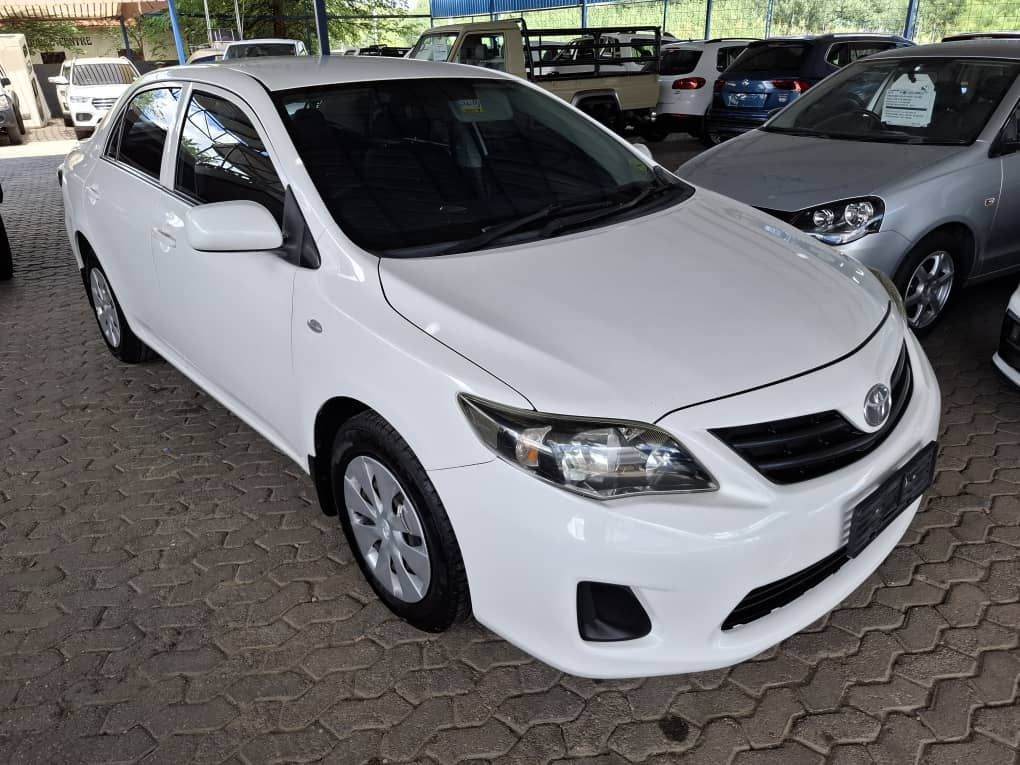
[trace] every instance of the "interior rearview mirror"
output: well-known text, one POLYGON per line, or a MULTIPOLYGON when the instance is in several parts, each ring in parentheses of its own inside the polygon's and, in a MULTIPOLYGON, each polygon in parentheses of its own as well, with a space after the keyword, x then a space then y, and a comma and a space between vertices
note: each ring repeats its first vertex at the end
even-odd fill
POLYGON ((652 153, 649 147, 645 144, 635 143, 631 146, 643 157, 649 161, 654 161, 652 153))
POLYGON ((66 77, 62 75, 57 75, 48 77, 48 81, 52 84, 60 86, 68 85, 69 83, 66 77))
POLYGON ((201 205, 191 208, 185 216, 185 235, 189 246, 195 250, 207 252, 242 252, 274 250, 282 246, 283 238, 280 226, 270 212, 263 206, 247 199, 201 205))

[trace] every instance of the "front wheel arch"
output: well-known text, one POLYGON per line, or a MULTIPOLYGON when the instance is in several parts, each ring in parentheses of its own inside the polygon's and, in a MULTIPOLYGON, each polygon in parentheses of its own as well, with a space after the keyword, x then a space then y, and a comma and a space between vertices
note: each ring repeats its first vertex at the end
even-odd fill
MULTIPOLYGON (((953 238, 959 244, 958 285, 963 286, 973 271, 977 254, 977 241, 972 229, 967 224, 960 222, 951 222, 938 225, 916 239, 915 244, 910 248, 911 253, 925 241, 943 235, 947 235, 953 238)), ((901 277, 903 268, 908 258, 904 257, 897 267, 896 273, 890 275, 895 281, 901 277)))
POLYGON ((341 427, 350 419, 366 411, 375 411, 365 403, 351 397, 337 396, 325 401, 316 414, 313 430, 313 454, 309 455, 309 471, 314 483, 322 512, 326 515, 336 515, 336 506, 334 501, 330 471, 330 459, 334 437, 341 427))

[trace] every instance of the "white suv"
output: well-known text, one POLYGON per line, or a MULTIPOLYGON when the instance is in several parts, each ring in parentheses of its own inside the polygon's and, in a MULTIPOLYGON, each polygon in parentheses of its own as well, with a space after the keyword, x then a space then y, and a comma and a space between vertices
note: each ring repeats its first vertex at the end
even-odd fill
POLYGON ((752 40, 744 39, 717 38, 705 41, 692 41, 663 46, 659 64, 659 82, 660 94, 655 125, 646 132, 651 140, 662 140, 672 132, 687 132, 696 137, 701 137, 705 113, 711 105, 714 83, 720 73, 727 68, 752 40))
POLYGON ((131 61, 125 57, 115 58, 79 58, 71 62, 68 75, 49 78, 53 84, 66 87, 66 92, 68 112, 77 137, 82 138, 91 134, 128 86, 138 77, 139 73, 131 61))

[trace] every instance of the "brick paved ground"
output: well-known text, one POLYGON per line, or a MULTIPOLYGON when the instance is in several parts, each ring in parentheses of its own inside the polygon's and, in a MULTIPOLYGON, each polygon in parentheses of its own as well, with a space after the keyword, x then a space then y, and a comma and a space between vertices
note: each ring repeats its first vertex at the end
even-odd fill
POLYGON ((163 362, 129 368, 113 362, 99 338, 66 244, 52 159, 6 160, 0 167, 7 200, 2 207, 16 251, 16 278, 0 294, 0 762, 255 762, 451 762, 464 757, 510 762, 805 763, 964 763, 978 765, 1017 762, 1020 596, 1020 394, 998 378, 989 361, 1010 285, 1000 283, 968 292, 927 344, 944 387, 945 411, 940 470, 934 494, 888 562, 831 616, 757 659, 725 671, 640 681, 594 682, 556 673, 473 624, 430 638, 388 617, 362 581, 333 520, 319 514, 310 481, 260 438, 163 362))

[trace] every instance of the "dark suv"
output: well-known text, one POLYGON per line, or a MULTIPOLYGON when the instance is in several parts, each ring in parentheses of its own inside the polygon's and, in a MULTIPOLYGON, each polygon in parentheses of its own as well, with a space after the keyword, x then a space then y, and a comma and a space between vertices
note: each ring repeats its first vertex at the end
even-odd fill
POLYGON ((707 143, 714 144, 763 124, 771 114, 796 99, 806 90, 833 72, 859 59, 888 49, 914 45, 901 36, 879 34, 849 33, 799 37, 773 38, 751 43, 737 59, 716 79, 712 104, 706 116, 705 133, 707 143))

